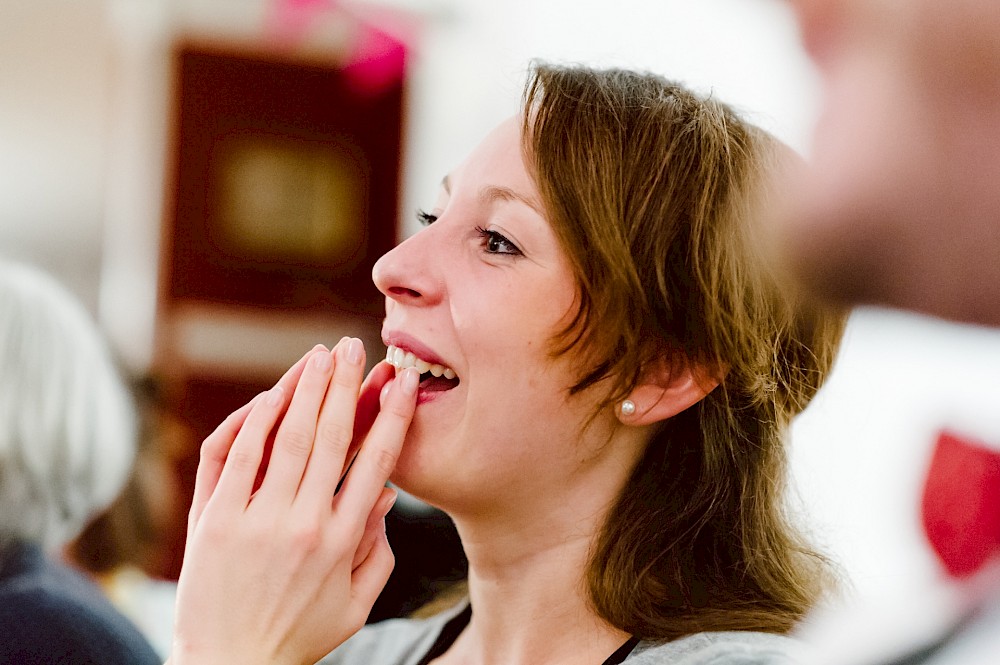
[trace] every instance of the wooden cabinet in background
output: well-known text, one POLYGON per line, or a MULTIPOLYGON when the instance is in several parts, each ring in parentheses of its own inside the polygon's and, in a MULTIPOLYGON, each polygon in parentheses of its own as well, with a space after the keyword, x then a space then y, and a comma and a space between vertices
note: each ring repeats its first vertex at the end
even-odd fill
MULTIPOLYGON (((331 59, 291 57, 257 48, 181 41, 175 46, 174 111, 160 267, 153 372, 162 383, 165 408, 189 425, 195 440, 178 464, 179 484, 185 497, 191 494, 199 443, 225 415, 274 382, 283 371, 315 343, 335 344, 344 334, 362 338, 376 361, 383 348, 378 338, 384 300, 371 281, 372 265, 395 244, 398 212, 404 90, 402 71, 374 86, 357 86, 357 78, 331 59)), ((171 578, 179 572, 184 536, 182 514, 171 546, 175 553, 163 574, 171 578)))

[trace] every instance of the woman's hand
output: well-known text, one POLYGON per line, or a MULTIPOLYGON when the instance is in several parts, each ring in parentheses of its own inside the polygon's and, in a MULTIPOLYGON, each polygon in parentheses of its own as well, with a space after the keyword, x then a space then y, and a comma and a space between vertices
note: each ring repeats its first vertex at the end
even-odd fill
POLYGON ((362 386, 364 350, 360 340, 344 338, 332 352, 317 346, 284 375, 276 386, 231 415, 204 441, 189 519, 185 559, 178 586, 176 623, 171 661, 176 665, 191 663, 297 663, 315 662, 362 627, 395 562, 385 537, 384 518, 396 495, 384 486, 394 466, 415 407, 418 376, 411 368, 392 381, 393 369, 384 363, 376 367, 362 386))

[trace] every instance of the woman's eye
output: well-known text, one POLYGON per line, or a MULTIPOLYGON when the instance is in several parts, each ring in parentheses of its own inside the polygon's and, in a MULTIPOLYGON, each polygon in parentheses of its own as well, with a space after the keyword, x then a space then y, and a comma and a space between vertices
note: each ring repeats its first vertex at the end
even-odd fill
POLYGON ((483 246, 487 253, 510 255, 517 256, 522 254, 521 250, 505 236, 498 232, 480 227, 475 227, 482 240, 483 246))
POLYGON ((438 215, 432 214, 419 209, 416 212, 416 217, 420 224, 424 226, 428 226, 438 220, 438 215))

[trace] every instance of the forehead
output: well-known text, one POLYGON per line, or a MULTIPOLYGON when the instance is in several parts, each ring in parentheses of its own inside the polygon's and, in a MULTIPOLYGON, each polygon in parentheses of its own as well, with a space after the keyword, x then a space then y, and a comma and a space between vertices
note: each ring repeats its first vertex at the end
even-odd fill
POLYGON ((537 199, 537 189, 525 163, 522 146, 520 118, 515 115, 501 123, 491 131, 469 155, 463 163, 449 176, 448 181, 451 188, 477 188, 488 185, 508 188, 526 198, 537 199))

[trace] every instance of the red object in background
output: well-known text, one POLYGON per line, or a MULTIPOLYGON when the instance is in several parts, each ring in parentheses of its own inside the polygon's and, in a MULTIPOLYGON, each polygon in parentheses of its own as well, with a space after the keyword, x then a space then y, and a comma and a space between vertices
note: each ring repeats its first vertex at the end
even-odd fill
POLYGON ((949 574, 955 577, 966 577, 976 572, 990 559, 1000 553, 1000 453, 978 442, 965 439, 945 431, 938 438, 925 485, 922 503, 923 521, 927 537, 949 574))

